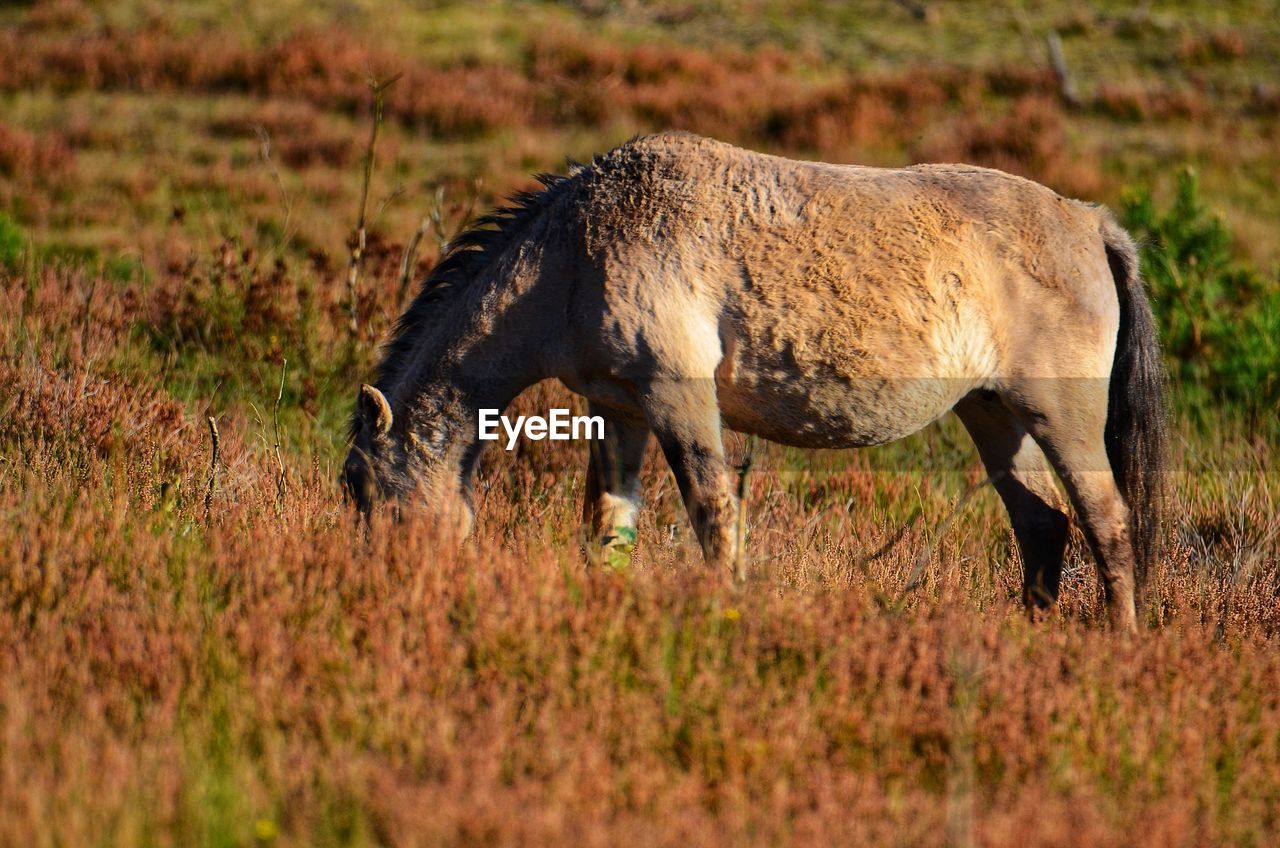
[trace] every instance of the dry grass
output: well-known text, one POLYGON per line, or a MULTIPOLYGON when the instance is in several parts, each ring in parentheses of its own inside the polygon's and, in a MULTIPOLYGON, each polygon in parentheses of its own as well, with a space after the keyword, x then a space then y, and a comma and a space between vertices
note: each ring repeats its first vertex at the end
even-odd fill
POLYGON ((0 174, 20 178, 25 182, 55 178, 60 172, 73 166, 74 158, 71 150, 65 139, 57 135, 41 139, 21 128, 0 123, 0 174))
POLYGON ((632 44, 599 37, 581 23, 562 23, 524 32, 506 55, 424 59, 394 38, 378 38, 358 25, 307 22, 249 39, 232 28, 192 31, 152 14, 134 28, 112 26, 70 2, 47 6, 0 32, 0 97, 12 102, 0 164, 0 199, 25 223, 80 252, 137 252, 151 265, 178 261, 227 236, 268 250, 330 251, 345 238, 345 223, 332 210, 354 208, 351 172, 370 105, 366 78, 403 75, 387 99, 383 185, 375 186, 375 200, 395 196, 379 225, 399 240, 410 237, 436 184, 446 183, 451 197, 469 198, 483 177, 482 207, 538 169, 558 169, 566 154, 583 157, 640 132, 679 127, 762 149, 827 160, 892 165, 924 160, 963 159, 1028 174, 1067 194, 1114 201, 1133 178, 1171 185, 1170 168, 1144 165, 1149 160, 1203 159, 1241 230, 1253 233, 1240 247, 1268 263, 1280 248, 1270 236, 1273 88, 1265 77, 1238 92, 1219 81, 1222 65, 1269 60, 1251 37, 1237 56, 1229 27, 1191 37, 1177 74, 1107 73, 1081 84, 1083 105, 1074 112, 1059 104, 1054 76, 1042 63, 952 64, 940 61, 860 71, 821 62, 813 54, 727 44, 699 47, 668 40, 632 44), (294 212, 287 242, 278 231, 282 185, 294 212), (1220 153, 1223 138, 1238 138, 1238 161, 1224 162, 1220 153), (175 207, 189 213, 184 226, 159 229, 175 207), (272 162, 262 162, 260 132, 268 139, 272 162))
MULTIPOLYGON (((1104 632, 1097 585, 1076 538, 1060 612, 1033 626, 1017 608, 1018 567, 1000 509, 989 493, 970 503, 946 538, 934 533, 978 471, 972 459, 913 459, 900 470, 878 470, 866 459, 769 451, 750 481, 752 574, 745 588, 703 570, 689 542, 671 476, 651 457, 641 545, 627 574, 586 571, 575 546, 584 450, 529 442, 518 455, 490 454, 481 475, 478 535, 460 548, 422 522, 376 523, 366 540, 340 501, 322 456, 290 452, 281 504, 263 422, 244 401, 221 413, 222 466, 208 519, 203 508, 210 448, 200 415, 144 376, 128 377, 138 327, 216 313, 215 290, 242 291, 249 323, 297 308, 278 270, 226 247, 190 303, 172 302, 171 281, 127 288, 71 270, 0 277, 0 446, 0 511, 10 518, 0 536, 0 792, 0 843, 105 844, 780 844, 1265 844, 1280 815, 1279 482, 1261 463, 1178 481, 1178 542, 1153 580, 1145 637, 1130 643, 1104 632), (903 592, 917 555, 935 545, 922 587, 903 592)), ((214 325, 184 328, 184 343, 231 355, 214 325)), ((309 326, 338 346, 346 315, 333 303, 309 326)), ((562 390, 538 386, 519 402, 526 409, 566 403, 562 390)), ((386 308, 395 276, 370 296, 386 308)))

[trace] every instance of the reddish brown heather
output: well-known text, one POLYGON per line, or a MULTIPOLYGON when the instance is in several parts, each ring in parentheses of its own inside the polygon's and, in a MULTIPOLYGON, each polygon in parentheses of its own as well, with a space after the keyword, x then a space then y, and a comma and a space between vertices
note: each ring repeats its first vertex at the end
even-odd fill
MULTIPOLYGON (((1009 66, 978 70, 941 66, 865 74, 821 69, 778 52, 647 44, 622 46, 563 28, 532 34, 509 62, 476 59, 443 66, 375 44, 350 28, 312 28, 280 33, 260 45, 223 31, 179 36, 158 22, 135 31, 83 25, 71 31, 30 22, 0 31, 0 91, 58 98, 65 115, 50 123, 33 104, 15 120, 33 124, 0 127, 7 141, 0 154, 0 198, 25 225, 79 248, 141 256, 147 266, 184 258, 216 237, 232 235, 264 248, 336 246, 348 231, 363 123, 369 119, 368 76, 403 75, 389 91, 380 163, 398 166, 374 197, 414 195, 409 169, 436 143, 451 151, 427 179, 450 186, 450 200, 472 196, 478 172, 497 193, 535 167, 558 168, 566 138, 617 141, 633 133, 680 127, 761 149, 830 161, 893 165, 926 160, 962 160, 1029 175, 1068 195, 1095 197, 1117 188, 1103 177, 1102 152, 1091 136, 1066 132, 1072 121, 1059 103, 1053 76, 1046 69, 1009 66), (130 226, 129 221, 166 218, 182 202, 204 210, 167 228, 130 226), (268 234, 288 201, 293 203, 286 240, 268 234), (156 144, 138 145, 138 121, 154 123, 156 144), (271 165, 262 163, 258 130, 265 131, 271 165)), ((1130 119, 1214 118, 1198 88, 1133 88, 1131 83, 1105 84, 1084 109, 1130 119)), ((421 213, 393 202, 391 230, 406 239, 421 213)), ((1271 99, 1264 85, 1253 94, 1250 108, 1266 113, 1271 99)), ((435 251, 434 239, 426 240, 424 259, 435 251)))
MULTIPOLYGON (((584 571, 577 550, 585 448, 546 441, 484 456, 476 538, 456 551, 428 525, 377 523, 366 542, 338 498, 331 466, 351 390, 396 316, 401 245, 374 238, 363 274, 359 338, 349 336, 340 262, 367 103, 366 72, 406 74, 391 91, 384 163, 397 162, 399 138, 492 139, 482 151, 488 189, 500 192, 533 161, 551 166, 582 127, 608 137, 675 125, 802 156, 883 164, 926 158, 967 159, 1033 176, 1069 193, 1094 194, 1101 178, 1094 145, 1071 134, 1050 73, 1013 68, 823 75, 783 54, 669 46, 620 46, 560 29, 533 36, 516 62, 437 67, 328 27, 280 34, 260 45, 219 32, 180 38, 160 24, 138 31, 94 29, 94 14, 73 0, 38 3, 23 23, 0 29, 0 89, 26 107, 0 121, 0 203, 38 247, 33 275, 0 266, 0 844, 800 845, 870 843, 1007 846, 1272 844, 1280 828, 1280 487, 1267 449, 1223 438, 1246 462, 1176 481, 1172 553, 1150 580, 1145 638, 1126 645, 1107 637, 1090 562, 1071 559, 1059 612, 1032 626, 1019 614, 1020 567, 997 500, 983 491, 941 532, 962 491, 983 477, 975 460, 954 475, 882 469, 868 456, 797 455, 761 447, 749 482, 751 582, 739 591, 700 571, 674 483, 655 457, 646 469, 640 546, 626 575, 584 571), (294 252, 263 236, 225 242, 283 214, 269 169, 244 167, 261 125, 296 206, 294 252), (283 448, 287 486, 279 496, 270 419, 282 357, 289 357, 283 448), (223 459, 206 521, 210 452, 205 405, 219 417, 223 459), (137 150, 137 120, 188 129, 151 152, 137 150), (116 228, 78 264, 53 251, 93 228, 116 228), (174 203, 226 195, 231 226, 174 203), (40 128, 39 104, 53 97, 60 117, 40 128), (902 592, 924 553, 923 585, 902 592)), ((1085 99, 1084 116, 1224 122, 1202 89, 1116 83, 1085 99)), ((1227 31, 1188 36, 1181 60, 1198 66, 1252 57, 1262 48, 1227 31)), ((463 215, 473 173, 448 160, 450 219, 463 215)), ((572 404, 562 389, 541 384, 517 401, 517 413, 572 404)), ((1280 91, 1258 82, 1248 106, 1263 117, 1280 111, 1280 91)), ((946 429, 919 446, 918 456, 953 456, 946 429)), ((427 238, 417 276, 436 258, 427 238)))
POLYGON ((358 157, 355 143, 346 127, 334 127, 321 110, 304 101, 265 100, 246 113, 212 119, 207 127, 214 138, 231 139, 251 137, 260 131, 266 133, 268 141, 267 155, 289 168, 302 170, 315 165, 326 164, 332 167, 350 166, 358 157))
POLYGON ((1020 96, 1007 112, 991 117, 988 110, 979 117, 963 118, 926 134, 924 139, 912 153, 920 161, 948 161, 977 163, 1036 179, 1067 193, 1085 197, 1095 196, 1102 187, 1102 176, 1096 160, 1073 156, 1066 138, 1066 128, 1062 111, 1057 101, 1040 94, 1020 96))
POLYGON ((1249 51, 1249 45, 1245 35, 1238 30, 1230 29, 1216 29, 1206 33, 1184 33, 1178 48, 1178 58, 1186 63, 1199 64, 1217 60, 1229 60, 1243 58, 1249 51))
MULTIPOLYGON (((1042 69, 975 71, 949 68, 919 69, 902 75, 842 76, 814 83, 788 56, 765 49, 747 53, 725 49, 703 50, 667 45, 621 46, 556 29, 531 38, 522 69, 479 63, 439 68, 369 45, 342 29, 302 29, 260 48, 219 33, 195 39, 176 37, 159 26, 138 32, 91 31, 74 38, 18 28, 0 34, 0 88, 11 90, 40 86, 57 90, 234 92, 304 101, 318 108, 359 112, 368 106, 367 76, 404 75, 387 100, 387 114, 413 128, 448 137, 497 129, 570 124, 607 128, 622 120, 638 129, 678 127, 724 139, 769 144, 837 160, 911 141, 923 128, 945 117, 947 106, 976 107, 985 93, 1003 97, 1054 93, 1053 76, 1042 69)), ((302 141, 315 121, 308 113, 280 115, 274 105, 243 121, 285 134, 283 153, 302 165, 336 147, 339 158, 346 155, 336 140, 315 142, 320 150, 307 150, 302 141)))
POLYGON ((221 32, 203 34, 198 38, 180 39, 159 25, 137 32, 94 31, 71 37, 15 27, 0 33, 0 86, 8 90, 41 87, 62 91, 81 89, 151 92, 184 91, 240 92, 305 100, 324 107, 358 111, 368 102, 367 76, 405 74, 393 115, 434 132, 453 134, 524 123, 529 111, 527 84, 515 72, 499 68, 433 68, 366 47, 340 29, 302 30, 259 50, 221 32))
POLYGON ((1211 109, 1201 93, 1193 90, 1150 86, 1129 82, 1115 82, 1101 84, 1096 100, 1098 109, 1101 113, 1124 120, 1135 121, 1160 120, 1204 120, 1210 115, 1211 109))
MULTIPOLYGON (((223 470, 207 523, 202 509, 210 452, 202 421, 155 386, 111 371, 134 343, 132 320, 157 308, 151 294, 63 270, 35 281, 0 275, 0 513, 0 809, 0 843, 190 844, 196 842, 657 845, 910 843, 1042 846, 1264 843, 1280 822, 1280 610, 1276 548, 1250 541, 1276 537, 1275 478, 1258 471, 1237 480, 1255 494, 1234 502, 1211 485, 1178 487, 1187 540, 1152 579, 1150 632, 1132 643, 1108 637, 1090 568, 1073 560, 1060 614, 1033 626, 1017 611, 1018 569, 994 499, 979 497, 938 545, 921 588, 900 598, 918 555, 932 541, 958 490, 935 474, 873 471, 867 461, 813 457, 809 475, 784 474, 781 452, 766 452, 751 478, 753 577, 741 590, 700 569, 682 528, 674 485, 656 461, 646 471, 645 543, 626 574, 584 571, 575 548, 582 447, 538 442, 485 459, 476 540, 456 550, 424 524, 376 521, 366 542, 337 498, 329 470, 290 451, 287 488, 278 506, 274 464, 247 410, 222 413, 223 470), (913 504, 925 515, 895 542, 890 538, 913 504), (1230 578, 1214 564, 1236 561, 1251 569, 1230 578)), ((232 251, 220 258, 249 288, 270 283, 274 272, 232 251)), ((519 402, 525 411, 568 402, 561 392, 540 386, 519 402)), ((320 325, 343 326, 341 310, 320 325)))
POLYGON ((34 182, 58 177, 74 166, 74 154, 62 134, 51 134, 42 138, 24 129, 0 122, 0 175, 16 177, 23 183, 29 185, 34 182))

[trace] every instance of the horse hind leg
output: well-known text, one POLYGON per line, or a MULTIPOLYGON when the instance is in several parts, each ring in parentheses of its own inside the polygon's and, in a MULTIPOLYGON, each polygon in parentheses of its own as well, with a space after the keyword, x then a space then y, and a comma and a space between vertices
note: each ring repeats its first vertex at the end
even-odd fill
POLYGON ((591 451, 587 475, 583 519, 587 537, 585 546, 588 559, 595 565, 625 566, 636 541, 636 516, 641 500, 641 469, 651 433, 643 421, 634 420, 607 408, 591 403, 590 414, 602 417, 604 421, 604 438, 590 443, 591 451))
POLYGON ((1063 497, 1054 481, 1051 466, 1039 447, 1016 416, 996 397, 975 393, 962 400, 955 410, 973 440, 985 467, 1008 512, 1023 562, 1023 601, 1029 613, 1052 606, 1057 600, 1069 526, 1063 497))
POLYGON ((1050 383, 1022 397, 1029 407, 1024 421, 1065 485, 1095 559, 1103 587, 1108 614, 1113 627, 1123 632, 1136 632, 1136 562, 1130 534, 1130 513, 1112 470, 1105 443, 1108 394, 1107 381, 1090 379, 1040 381, 1050 383))

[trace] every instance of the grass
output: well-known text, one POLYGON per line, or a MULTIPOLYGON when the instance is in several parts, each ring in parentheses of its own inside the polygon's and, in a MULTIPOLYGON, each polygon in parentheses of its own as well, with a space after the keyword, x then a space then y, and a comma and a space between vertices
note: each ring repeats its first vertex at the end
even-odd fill
MULTIPOLYGON (((1280 494, 1274 425, 1277 174, 1276 20, 1255 4, 1193 2, 1120 15, 1093 4, 758 2, 383 4, 86 4, 66 0, 0 7, 0 810, 0 844, 208 845, 553 844, 1271 845, 1280 827, 1280 494), (586 570, 576 542, 586 447, 545 442, 483 456, 475 537, 456 546, 423 521, 359 531, 334 486, 350 402, 398 311, 401 252, 442 187, 445 230, 543 170, 669 124, 792 155, 881 164, 956 158, 1007 168, 1115 207, 1138 236, 1175 377, 1178 418, 1169 552, 1149 587, 1143 639, 1126 643, 1107 634, 1091 560, 1074 529, 1060 607, 1034 624, 1019 610, 1020 566, 1001 506, 988 488, 960 503, 983 473, 955 420, 873 452, 803 452, 762 445, 749 480, 749 582, 738 588, 701 569, 674 482, 657 455, 645 466, 645 509, 629 569, 586 570), (343 267, 358 200, 369 71, 406 73, 391 91, 371 197, 359 334, 349 333, 343 267), (1039 51, 1049 28, 1059 30, 1083 103, 1064 108, 1039 51), (286 357, 281 410, 284 492, 278 490, 272 410, 286 357), (207 514, 211 458, 205 416, 218 420, 222 457, 207 514), (906 588, 923 554, 923 581, 906 588)), ((541 384, 516 402, 522 412, 570 403, 562 387, 541 384)), ((430 236, 419 251, 418 277, 438 258, 430 236)))

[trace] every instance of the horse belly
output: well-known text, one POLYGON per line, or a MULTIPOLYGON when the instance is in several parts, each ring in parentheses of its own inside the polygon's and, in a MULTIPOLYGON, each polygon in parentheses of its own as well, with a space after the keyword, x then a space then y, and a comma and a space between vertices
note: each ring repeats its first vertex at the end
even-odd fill
POLYGON ((793 347, 754 347, 726 333, 724 356, 716 372, 717 393, 723 419, 730 428, 798 447, 843 448, 884 444, 912 434, 942 416, 969 392, 986 384, 987 369, 969 361, 965 345, 947 344, 941 348, 909 338, 883 338, 875 354, 862 350, 827 349, 819 340, 799 352, 793 347))
POLYGON ((884 444, 912 434, 945 414, 962 397, 976 387, 975 381, 950 378, 899 378, 871 377, 855 380, 817 378, 795 381, 773 374, 740 374, 732 380, 717 379, 717 392, 723 420, 730 428, 796 447, 843 448, 884 444))

